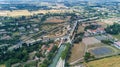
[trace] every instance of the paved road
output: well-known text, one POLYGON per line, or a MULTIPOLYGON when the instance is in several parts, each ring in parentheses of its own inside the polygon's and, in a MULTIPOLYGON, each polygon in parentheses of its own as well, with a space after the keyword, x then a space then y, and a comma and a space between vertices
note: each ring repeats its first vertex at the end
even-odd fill
POLYGON ((65 60, 63 60, 60 58, 56 66, 57 67, 64 67, 65 63, 65 60))

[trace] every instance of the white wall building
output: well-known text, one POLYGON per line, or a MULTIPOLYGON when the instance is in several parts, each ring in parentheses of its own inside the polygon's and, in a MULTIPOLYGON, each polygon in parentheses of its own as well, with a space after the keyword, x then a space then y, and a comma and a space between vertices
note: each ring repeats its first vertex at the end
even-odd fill
POLYGON ((118 48, 119 50, 120 48, 120 42, 114 42, 114 46, 118 48))

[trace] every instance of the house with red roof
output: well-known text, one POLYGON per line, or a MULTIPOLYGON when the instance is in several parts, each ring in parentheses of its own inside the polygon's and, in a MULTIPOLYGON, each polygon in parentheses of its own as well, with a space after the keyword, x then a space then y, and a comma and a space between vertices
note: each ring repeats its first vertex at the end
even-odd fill
POLYGON ((48 47, 45 53, 45 55, 49 55, 48 54, 52 49, 54 45, 52 44, 50 44, 49 49, 48 47))
POLYGON ((104 34, 105 32, 104 28, 98 28, 94 30, 89 29, 85 32, 85 36, 89 36, 93 35, 104 34))

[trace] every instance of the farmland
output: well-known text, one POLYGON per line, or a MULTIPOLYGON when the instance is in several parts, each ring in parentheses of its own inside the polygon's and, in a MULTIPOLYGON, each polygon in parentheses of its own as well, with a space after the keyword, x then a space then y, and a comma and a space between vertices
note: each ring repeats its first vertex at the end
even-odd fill
POLYGON ((44 30, 47 30, 48 31, 57 27, 58 26, 60 25, 56 24, 55 25, 53 24, 44 24, 40 27, 44 30))
POLYGON ((120 67, 120 56, 115 56, 111 57, 102 59, 89 62, 86 64, 86 67, 120 67))
POLYGON ((98 43, 100 43, 100 41, 93 37, 86 37, 88 38, 84 38, 83 41, 86 45, 90 45, 98 43))
POLYGON ((26 10, 15 10, 13 11, 9 13, 8 12, 8 16, 14 16, 12 17, 17 16, 28 16, 32 14, 28 11, 26 10))
POLYGON ((65 35, 67 32, 67 30, 65 26, 61 24, 56 24, 46 23, 40 27, 43 28, 41 29, 48 31, 49 33, 49 34, 45 36, 50 38, 53 37, 51 38, 58 37, 65 35))
POLYGON ((72 10, 38 10, 34 11, 22 10, 15 10, 11 11, 5 10, 7 11, 0 11, 0 16, 8 16, 13 17, 24 16, 28 16, 36 14, 40 14, 40 13, 44 14, 49 13, 59 13, 72 12, 72 10))
POLYGON ((80 44, 74 44, 74 45, 71 51, 71 55, 68 62, 70 62, 70 63, 78 60, 84 56, 85 49, 85 45, 82 43, 78 43, 80 44))
POLYGON ((120 18, 119 17, 115 17, 113 18, 103 19, 100 21, 106 24, 111 25, 116 22, 118 23, 120 18))
POLYGON ((1 67, 5 67, 5 65, 3 64, 1 65, 0 66, 1 67))
POLYGON ((48 19, 44 22, 47 23, 57 23, 68 22, 66 21, 70 20, 70 16, 65 17, 55 16, 53 17, 46 18, 48 19))
POLYGON ((82 32, 84 32, 84 27, 80 25, 79 25, 77 33, 82 32))

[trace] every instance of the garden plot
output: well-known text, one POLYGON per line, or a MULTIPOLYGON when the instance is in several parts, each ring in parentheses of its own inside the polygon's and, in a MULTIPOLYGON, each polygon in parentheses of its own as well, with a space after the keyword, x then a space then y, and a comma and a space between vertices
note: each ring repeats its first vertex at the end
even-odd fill
POLYGON ((88 38, 83 38, 83 43, 86 45, 92 45, 97 43, 101 43, 102 42, 93 37, 86 37, 88 38))

